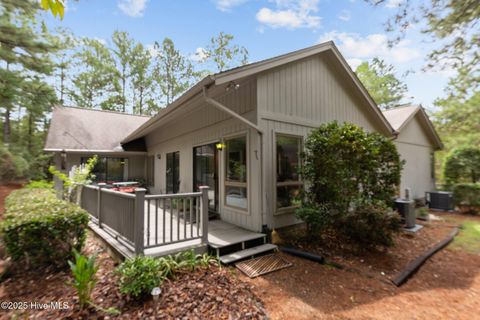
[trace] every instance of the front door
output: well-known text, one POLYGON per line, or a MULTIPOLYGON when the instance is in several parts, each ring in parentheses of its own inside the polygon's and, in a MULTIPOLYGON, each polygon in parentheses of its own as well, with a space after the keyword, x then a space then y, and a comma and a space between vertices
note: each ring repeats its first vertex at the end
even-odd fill
POLYGON ((217 156, 216 143, 206 145, 194 147, 193 152, 193 169, 194 179, 193 183, 195 191, 198 191, 200 186, 209 186, 209 210, 216 213, 218 209, 218 158, 217 156))

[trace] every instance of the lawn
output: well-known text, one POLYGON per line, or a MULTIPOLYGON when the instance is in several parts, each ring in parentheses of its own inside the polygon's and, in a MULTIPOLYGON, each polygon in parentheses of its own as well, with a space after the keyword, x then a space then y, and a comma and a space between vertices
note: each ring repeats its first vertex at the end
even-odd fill
POLYGON ((452 245, 452 248, 457 249, 463 250, 468 252, 480 254, 480 221, 464 221, 461 225, 461 230, 459 234, 455 239, 452 245))

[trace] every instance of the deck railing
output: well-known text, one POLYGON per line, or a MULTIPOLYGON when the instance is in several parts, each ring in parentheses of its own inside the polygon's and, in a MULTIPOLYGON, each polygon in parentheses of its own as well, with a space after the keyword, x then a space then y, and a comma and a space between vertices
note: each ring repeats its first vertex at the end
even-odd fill
POLYGON ((202 243, 208 243, 208 187, 200 187, 200 192, 154 195, 146 195, 146 190, 138 187, 134 194, 124 193, 107 189, 101 186, 84 185, 81 189, 79 205, 91 214, 91 221, 118 241, 130 248, 136 254, 143 254, 145 250, 176 243, 200 239, 202 243))

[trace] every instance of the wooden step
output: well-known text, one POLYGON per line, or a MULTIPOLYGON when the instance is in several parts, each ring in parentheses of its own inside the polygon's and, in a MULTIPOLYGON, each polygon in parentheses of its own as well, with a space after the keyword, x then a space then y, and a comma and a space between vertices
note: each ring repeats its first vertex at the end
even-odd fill
POLYGON ((244 259, 252 257, 259 254, 271 251, 277 249, 277 246, 273 244, 267 244, 269 243, 265 244, 254 247, 247 249, 241 250, 230 254, 224 255, 219 258, 222 263, 224 264, 228 264, 244 259))

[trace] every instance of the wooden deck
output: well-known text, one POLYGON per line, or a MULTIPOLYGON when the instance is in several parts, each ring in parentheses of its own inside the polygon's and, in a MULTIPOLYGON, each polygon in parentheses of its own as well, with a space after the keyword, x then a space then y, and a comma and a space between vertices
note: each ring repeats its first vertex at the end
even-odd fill
MULTIPOLYGON (((144 254, 148 256, 163 256, 176 253, 181 251, 193 249, 198 253, 202 253, 207 252, 209 248, 217 251, 217 255, 219 249, 234 245, 239 245, 243 247, 245 242, 253 240, 263 241, 265 238, 265 234, 250 231, 221 220, 210 220, 208 226, 208 246, 201 243, 201 239, 183 240, 181 239, 188 239, 188 236, 199 234, 199 230, 195 219, 191 219, 190 214, 186 214, 187 219, 184 219, 182 214, 179 215, 174 211, 172 215, 167 209, 165 215, 165 226, 163 218, 157 219, 156 211, 154 205, 150 203, 150 213, 148 210, 148 201, 145 204, 145 211, 147 215, 145 219, 145 229, 150 231, 145 233, 145 246, 159 244, 164 242, 180 241, 173 243, 167 244, 150 248, 146 248, 144 254)), ((91 222, 90 229, 94 232, 123 257, 129 258, 134 256, 134 249, 108 231, 108 229, 100 228, 91 222)))

